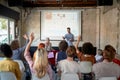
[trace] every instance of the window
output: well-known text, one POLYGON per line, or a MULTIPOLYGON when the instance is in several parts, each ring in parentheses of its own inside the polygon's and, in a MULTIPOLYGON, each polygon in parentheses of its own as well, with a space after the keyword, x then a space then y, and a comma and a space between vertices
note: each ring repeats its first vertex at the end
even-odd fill
POLYGON ((3 43, 10 43, 14 38, 15 37, 14 32, 15 32, 14 29, 15 28, 14 24, 14 20, 8 18, 0 17, 0 44, 3 43))

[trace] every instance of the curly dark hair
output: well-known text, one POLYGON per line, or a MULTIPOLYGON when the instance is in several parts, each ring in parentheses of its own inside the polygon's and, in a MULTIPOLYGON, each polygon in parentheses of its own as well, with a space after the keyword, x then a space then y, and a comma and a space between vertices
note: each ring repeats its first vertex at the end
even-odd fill
POLYGON ((67 51, 66 50, 68 46, 68 43, 64 40, 62 40, 59 44, 59 50, 63 51, 67 51))
POLYGON ((11 45, 9 45, 5 43, 3 44, 1 44, 0 47, 1 52, 3 53, 5 57, 11 58, 13 53, 12 54, 12 50, 10 46, 11 45))
POLYGON ((83 44, 82 48, 82 52, 83 54, 87 54, 92 55, 94 51, 94 48, 92 44, 93 43, 87 42, 83 44))

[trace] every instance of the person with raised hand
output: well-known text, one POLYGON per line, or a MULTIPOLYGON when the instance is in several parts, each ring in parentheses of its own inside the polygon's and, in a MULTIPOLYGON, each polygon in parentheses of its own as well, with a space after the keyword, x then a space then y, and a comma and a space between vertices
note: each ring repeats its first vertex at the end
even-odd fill
POLYGON ((34 33, 31 33, 29 37, 29 42, 26 47, 24 54, 24 56, 29 65, 32 75, 32 80, 37 80, 35 79, 44 80, 53 80, 52 75, 52 71, 51 67, 48 62, 47 53, 47 51, 43 48, 37 48, 36 55, 35 54, 36 57, 34 61, 33 60, 31 56, 30 55, 30 51, 29 53, 30 47, 34 39, 34 33))
POLYGON ((13 52, 12 59, 17 60, 21 60, 22 58, 22 54, 24 51, 28 42, 29 42, 28 36, 25 34, 24 33, 23 37, 26 41, 24 45, 21 47, 20 46, 19 41, 20 40, 16 39, 11 42, 11 48, 13 52))

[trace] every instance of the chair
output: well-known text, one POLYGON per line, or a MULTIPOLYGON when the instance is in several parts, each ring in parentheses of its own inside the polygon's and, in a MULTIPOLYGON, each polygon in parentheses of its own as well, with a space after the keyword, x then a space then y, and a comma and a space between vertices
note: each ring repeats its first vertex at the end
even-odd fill
POLYGON ((81 73, 88 73, 92 72, 92 62, 88 61, 82 61, 78 64, 80 65, 80 69, 81 73))
POLYGON ((21 72, 24 72, 25 71, 25 67, 22 61, 20 60, 13 60, 18 63, 20 68, 21 72))
POLYGON ((103 77, 99 78, 99 80, 117 80, 117 78, 115 77, 103 77))
POLYGON ((20 80, 25 80, 26 78, 25 67, 22 61, 20 60, 13 60, 18 63, 22 74, 22 79, 20 80))
POLYGON ((94 77, 92 71, 92 62, 88 61, 81 61, 80 63, 79 61, 80 71, 82 75, 81 78, 84 80, 92 80, 94 77))
POLYGON ((11 72, 0 72, 0 80, 17 80, 15 74, 11 72))
POLYGON ((78 74, 68 73, 64 74, 61 75, 61 80, 79 80, 79 78, 78 74))
POLYGON ((5 58, 1 57, 0 56, 0 60, 3 60, 5 58))
POLYGON ((36 74, 32 74, 32 79, 30 80, 50 80, 49 75, 47 73, 44 77, 40 78, 38 78, 38 77, 34 75, 36 74))

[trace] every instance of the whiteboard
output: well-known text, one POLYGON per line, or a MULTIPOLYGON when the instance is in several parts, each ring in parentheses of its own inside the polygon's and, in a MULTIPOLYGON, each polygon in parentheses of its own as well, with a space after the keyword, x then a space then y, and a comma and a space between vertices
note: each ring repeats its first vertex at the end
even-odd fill
POLYGON ((41 11, 41 25, 40 34, 40 38, 41 40, 45 40, 47 36, 48 38, 49 36, 50 40, 62 40, 62 36, 64 36, 67 32, 67 27, 70 27, 71 29, 71 33, 74 34, 75 39, 76 41, 76 39, 79 34, 81 35, 81 11, 79 10, 80 11, 76 10, 43 10, 45 11, 41 11))

